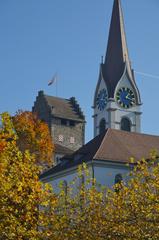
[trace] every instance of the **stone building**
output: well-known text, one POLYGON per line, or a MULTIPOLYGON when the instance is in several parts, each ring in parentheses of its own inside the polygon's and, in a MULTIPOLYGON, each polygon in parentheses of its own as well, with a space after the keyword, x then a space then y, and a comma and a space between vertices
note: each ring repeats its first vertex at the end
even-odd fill
POLYGON ((32 111, 37 113, 39 118, 47 123, 49 127, 53 141, 55 145, 55 154, 54 158, 56 163, 59 163, 62 156, 66 154, 70 154, 84 145, 85 137, 85 117, 79 105, 74 97, 69 99, 65 99, 57 97, 45 95, 43 91, 39 91, 38 95, 34 104, 32 111))

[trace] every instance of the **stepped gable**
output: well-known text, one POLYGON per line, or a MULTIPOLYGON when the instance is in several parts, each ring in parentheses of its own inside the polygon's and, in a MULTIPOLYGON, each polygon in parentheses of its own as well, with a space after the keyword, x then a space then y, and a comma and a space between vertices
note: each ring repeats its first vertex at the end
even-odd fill
MULTIPOLYGON (((62 118, 64 118, 72 120, 82 121, 84 120, 84 116, 80 110, 78 103, 77 105, 72 103, 71 99, 65 99, 57 97, 45 95, 45 99, 46 99, 49 105, 52 109, 53 115, 62 118)), ((77 101, 76 102, 77 104, 77 101)))
POLYGON ((73 97, 69 99, 66 99, 53 96, 45 95, 43 91, 39 91, 38 94, 37 99, 40 98, 44 98, 44 99, 47 103, 47 104, 50 109, 50 111, 54 117, 65 118, 63 119, 68 119, 80 122, 84 122, 85 118, 85 117, 76 99, 73 97))

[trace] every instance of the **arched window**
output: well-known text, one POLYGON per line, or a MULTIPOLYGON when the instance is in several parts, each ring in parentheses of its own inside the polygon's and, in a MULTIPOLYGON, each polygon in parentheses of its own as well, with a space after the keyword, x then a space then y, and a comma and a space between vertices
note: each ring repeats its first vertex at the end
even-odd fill
POLYGON ((121 123, 121 130, 127 131, 130 132, 131 130, 131 123, 129 119, 127 118, 122 118, 121 123))
POLYGON ((122 188, 122 180, 123 182, 122 174, 116 174, 115 179, 115 192, 118 193, 122 188))
POLYGON ((122 179, 122 174, 116 174, 115 179, 115 184, 120 184, 122 182, 123 178, 122 179))
POLYGON ((105 131, 106 127, 106 123, 105 119, 103 119, 100 121, 99 128, 99 134, 100 134, 105 131))

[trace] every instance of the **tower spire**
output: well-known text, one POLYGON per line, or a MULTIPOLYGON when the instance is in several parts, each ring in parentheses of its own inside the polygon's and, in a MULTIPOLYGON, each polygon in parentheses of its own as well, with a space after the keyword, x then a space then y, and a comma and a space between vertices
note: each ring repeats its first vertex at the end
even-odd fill
POLYGON ((141 112, 140 107, 141 103, 140 94, 136 84, 134 75, 129 57, 125 31, 124 26, 124 20, 121 5, 121 0, 114 0, 114 2, 110 26, 106 55, 100 65, 99 77, 98 80, 94 98, 94 134, 95 136, 102 132, 104 128, 110 128, 119 129, 127 131, 140 132, 140 128, 141 112))
POLYGON ((108 87, 108 91, 109 97, 113 97, 116 86, 123 74, 126 66, 127 70, 127 72, 131 81, 135 83, 135 81, 133 75, 129 58, 128 50, 126 40, 126 36, 124 26, 124 22, 121 4, 120 0, 114 0, 113 10, 112 15, 109 33, 108 41, 107 50, 104 63, 102 67, 103 75, 105 80, 108 87))

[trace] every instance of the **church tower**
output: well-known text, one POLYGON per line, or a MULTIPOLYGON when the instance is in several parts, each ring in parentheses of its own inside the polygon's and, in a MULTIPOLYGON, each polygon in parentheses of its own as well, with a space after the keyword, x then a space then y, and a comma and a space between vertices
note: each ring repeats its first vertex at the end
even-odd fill
POLYGON ((113 10, 112 15, 109 33, 107 49, 105 59, 101 62, 100 66, 99 77, 96 88, 93 107, 94 109, 94 137, 101 133, 107 128, 117 129, 134 132, 140 132, 141 111, 140 110, 141 103, 140 94, 136 84, 134 74, 129 57, 124 27, 124 23, 121 5, 120 0, 114 0, 113 10))

